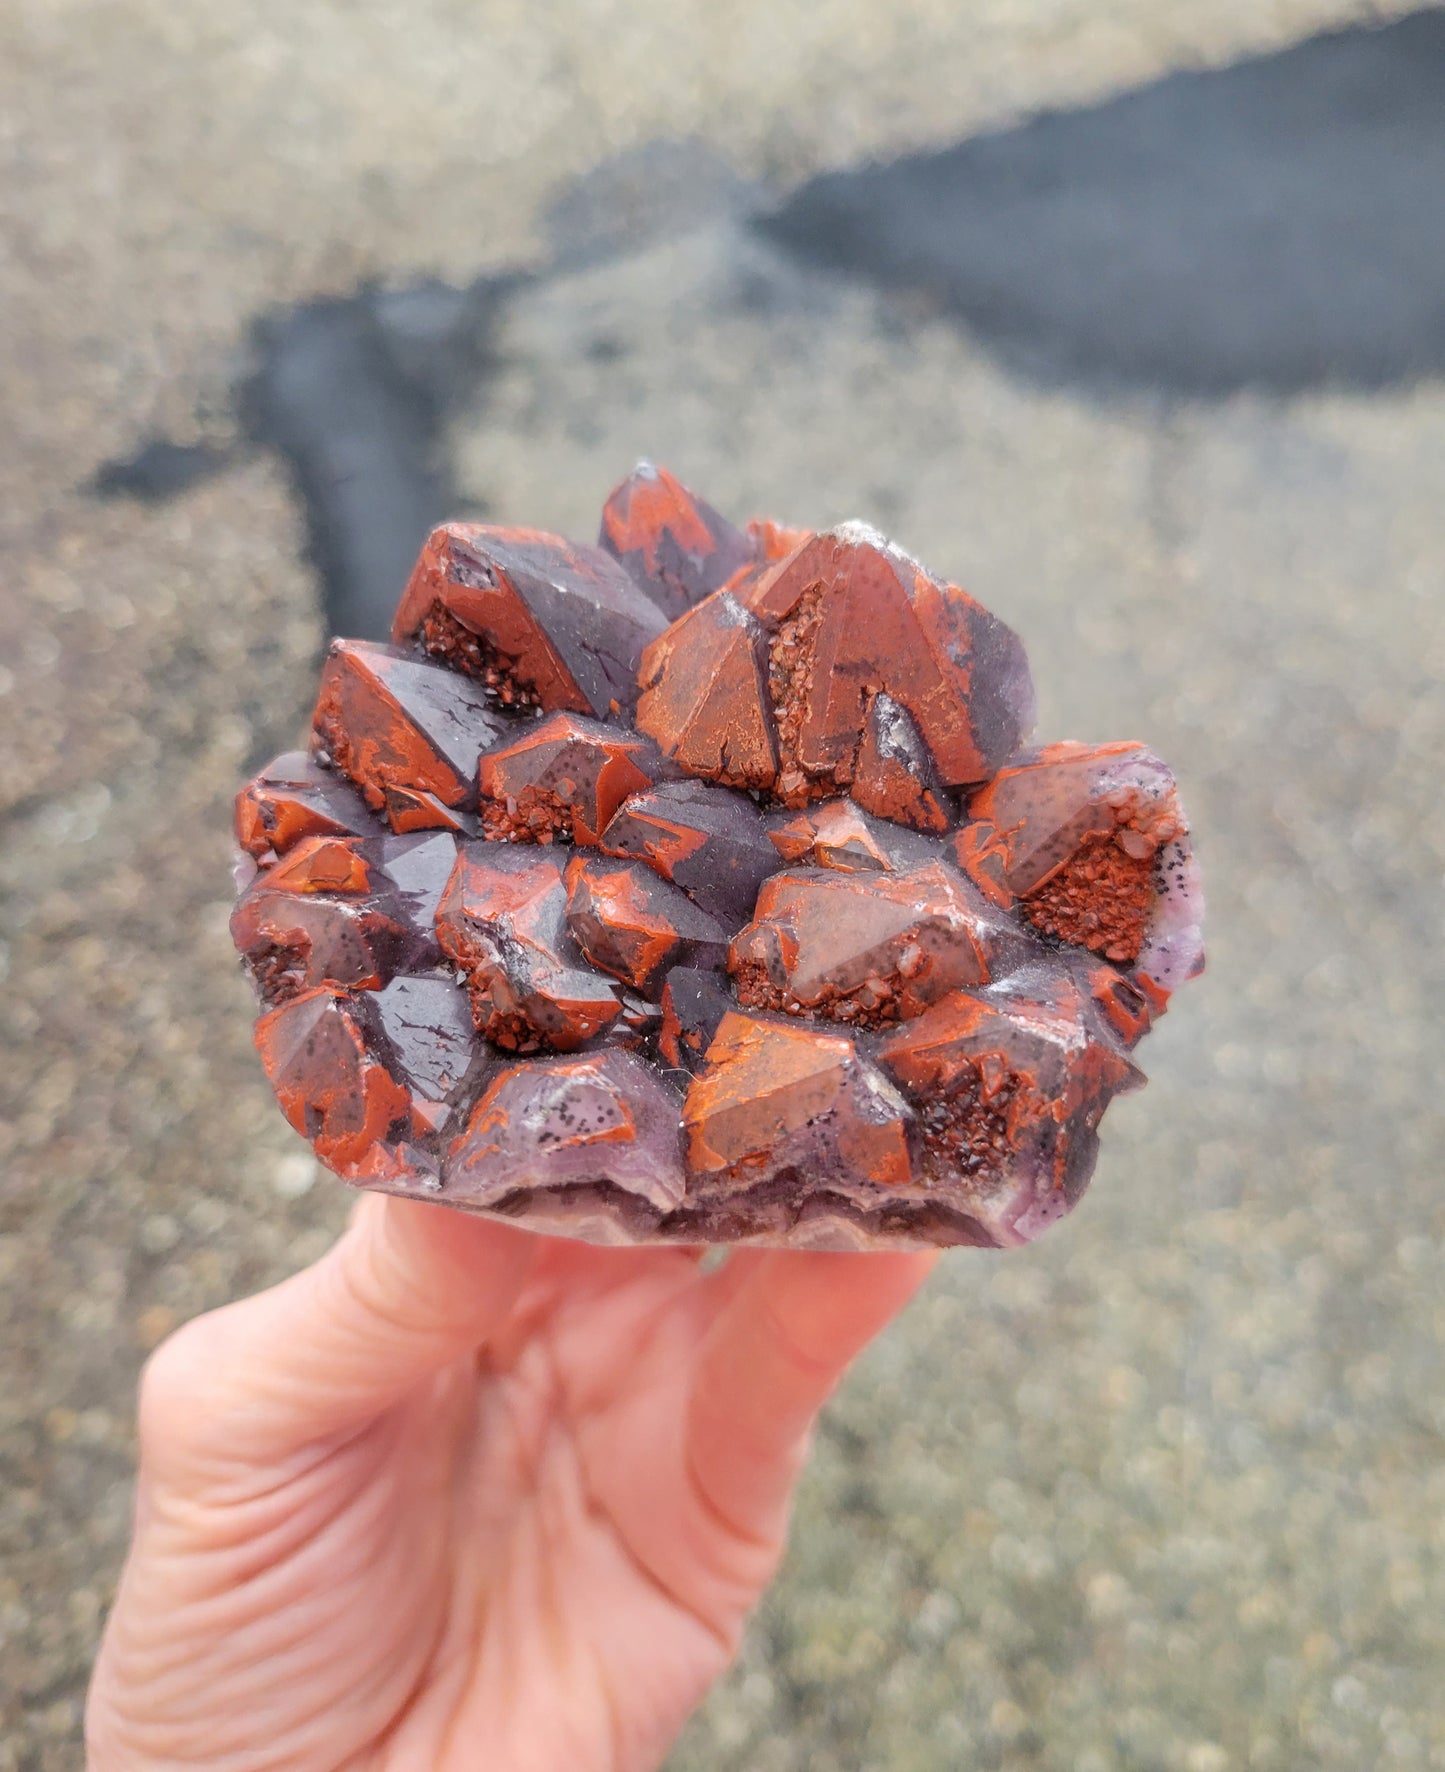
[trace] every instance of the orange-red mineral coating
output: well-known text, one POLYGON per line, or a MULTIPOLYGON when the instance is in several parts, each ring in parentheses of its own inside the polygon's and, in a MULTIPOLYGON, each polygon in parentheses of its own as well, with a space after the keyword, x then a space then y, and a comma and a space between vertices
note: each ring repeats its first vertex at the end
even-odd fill
POLYGON ((368 892, 372 886, 371 870, 360 850, 360 840, 319 835, 307 838, 295 846, 266 873, 265 882, 269 889, 308 894, 319 892, 352 894, 368 892))
POLYGON ((1130 856, 1110 837, 1092 833, 1083 839, 1078 849, 1022 901, 1023 912, 1040 932, 1097 952, 1117 963, 1133 963, 1143 947, 1155 898, 1153 858, 1130 856))
POLYGON ((953 811, 937 779, 932 759, 910 714, 888 694, 880 692, 872 698, 849 790, 851 799, 872 815, 924 832, 941 833, 953 824, 953 811))
POLYGON ((482 755, 478 772, 483 830, 490 839, 520 842, 574 841, 593 846, 624 799, 652 785, 656 778, 655 753, 628 732, 569 713, 559 713, 526 728, 518 740, 482 755))
POLYGON ((871 820, 850 800, 835 799, 819 803, 770 828, 769 835, 783 862, 790 865, 835 868, 842 872, 893 871, 886 847, 877 839, 871 820))
POLYGON ((692 910, 691 901, 641 863, 599 863, 577 855, 569 864, 567 872, 569 928, 583 953, 593 963, 634 988, 649 993, 662 974, 678 956, 683 939, 665 912, 655 907, 656 887, 678 895, 692 910))
POLYGON ((759 560, 766 565, 771 565, 788 556, 812 536, 812 531, 783 525, 771 519, 753 519, 747 523, 747 532, 759 560))
POLYGON ((654 994, 664 972, 682 960, 705 956, 720 966, 726 954, 728 932, 675 886, 665 881, 644 863, 613 860, 576 854, 567 866, 568 926, 581 951, 594 964, 650 997, 654 994))
POLYGON ((906 1026, 890 1031, 877 1048, 878 1061, 912 1095, 948 1089, 967 1072, 977 1072, 984 1098, 997 1093, 1006 1073, 1015 1077, 1027 1092, 1017 1111, 1062 1120, 1069 1111, 1059 1089, 1096 1093, 1137 1087, 1143 1079, 1115 1042, 1092 1032, 1086 1001, 1075 983, 1060 973, 1022 975, 1019 988, 993 994, 956 990, 906 1026), (1056 1066, 1053 1076, 1045 1075, 1039 1065, 1046 1063, 1056 1066))
POLYGON ((236 795, 234 827, 238 844, 249 854, 261 860, 283 853, 303 838, 315 835, 360 835, 372 828, 363 804, 350 785, 300 751, 279 755, 236 795))
POLYGON ((321 987, 261 1015, 254 1030, 255 1043, 284 1114, 296 1130, 311 1140, 320 1160, 339 1174, 356 1181, 385 1181, 415 1172, 416 1156, 407 1143, 432 1131, 439 1109, 416 1099, 371 1050, 353 999, 341 992, 321 987))
POLYGON ((1016 749, 1034 721, 1033 691, 1018 637, 959 588, 941 584, 883 538, 860 524, 811 537, 739 596, 776 635, 797 627, 779 667, 799 685, 795 738, 780 733, 780 784, 796 772, 835 791, 851 782, 871 696, 883 689, 911 715, 946 787, 983 781, 1016 749))
POLYGON ((664 1062, 675 1069, 697 1070, 723 1017, 736 1008, 725 978, 714 971, 678 966, 667 974, 660 997, 661 1021, 658 1033, 658 1051, 664 1062))
POLYGON ((451 522, 432 532, 404 594, 392 627, 395 642, 417 644, 478 681, 502 704, 606 715, 614 708, 628 706, 635 695, 635 672, 643 646, 666 626, 666 618, 609 554, 539 531, 451 522))
POLYGON ((947 851, 960 869, 996 907, 1007 910, 1015 904, 1015 894, 1008 888, 1006 856, 1001 849, 994 826, 986 820, 964 824, 947 838, 947 851))
POLYGON ((617 559, 632 573, 639 586, 672 619, 719 587, 754 559, 751 541, 666 470, 643 461, 610 495, 604 507, 598 544, 617 559))
POLYGON ((777 863, 764 820, 748 797, 693 780, 666 781, 625 801, 609 824, 599 846, 606 854, 642 859, 665 879, 677 884, 704 909, 735 927, 751 912, 759 886, 777 863))
POLYGON ((936 788, 984 780, 1014 750, 1033 721, 1033 695, 1018 637, 957 588, 940 584, 872 531, 854 525, 805 539, 765 571, 744 570, 649 648, 643 659, 639 718, 645 730, 689 772, 771 792, 782 805, 795 807, 846 790, 857 774, 871 712, 881 691, 891 699, 878 707, 883 724, 868 740, 863 790, 868 805, 927 828, 945 828, 947 815, 936 788), (911 789, 902 778, 914 764, 922 787, 911 789), (744 620, 738 606, 757 616, 764 635, 744 620))
POLYGON ((742 1005, 792 1014, 813 1014, 872 1028, 914 1016, 950 990, 987 982, 997 961, 1020 947, 1014 935, 955 874, 936 861, 899 874, 800 870, 775 874, 760 889, 753 921, 732 941, 728 964, 742 1005))
POLYGON ((709 834, 706 829, 686 822, 675 815, 671 816, 666 802, 656 804, 652 796, 641 795, 621 808, 610 829, 604 833, 600 846, 605 853, 620 856, 640 855, 666 880, 675 880, 677 870, 704 850, 709 834))
POLYGON ((473 836, 477 834, 476 819, 459 808, 446 806, 435 794, 388 785, 384 793, 384 814, 392 831, 400 835, 432 830, 446 830, 458 835, 473 836))
POLYGON ((822 1117, 835 1104, 843 1077, 856 1055, 855 1043, 845 1035, 792 1026, 735 1012, 725 1015, 708 1049, 706 1070, 693 1080, 683 1107, 690 1169, 703 1174, 726 1169, 767 1152, 779 1134, 789 1133, 822 1117))
POLYGON ((258 874, 238 900, 231 918, 231 936, 263 998, 271 1004, 327 983, 353 988, 379 989, 391 977, 407 946, 407 932, 395 903, 365 891, 371 870, 347 843, 324 837, 308 839, 274 866, 258 874), (319 848, 320 873, 331 876, 338 884, 318 885, 308 865, 319 848))
POLYGON ((772 1171, 793 1157, 832 1155, 843 1160, 851 1181, 898 1187, 912 1179, 911 1116, 905 1104, 866 1065, 849 1037, 732 1012, 724 1016, 707 1051, 705 1066, 690 1085, 683 1111, 689 1169, 704 1180, 728 1177, 745 1186, 752 1172, 772 1171))
POLYGON ((1127 855, 1147 860, 1163 845, 1180 836, 1186 828, 1169 771, 1141 744, 1129 741, 1092 746, 1070 741, 1042 747, 1021 764, 1004 769, 969 797, 969 816, 992 823, 1011 891, 1021 895, 1033 890, 1091 834, 1114 836, 1127 855))
POLYGON ((823 686, 817 682, 816 649, 825 620, 824 585, 810 585, 774 625, 768 641, 768 690, 777 737, 778 771, 771 790, 781 805, 797 808, 845 788, 851 776, 851 755, 825 768, 811 761, 803 741, 803 732, 823 686))
POLYGON ((770 825, 769 836, 781 859, 791 866, 831 868, 842 872, 899 871, 935 857, 936 851, 924 838, 864 813, 851 798, 816 802, 795 816, 770 825))
POLYGON ((325 663, 313 721, 316 754, 357 785, 371 808, 383 810, 389 787, 435 795, 447 808, 475 804, 477 759, 483 749, 496 741, 500 728, 483 692, 462 677, 393 648, 365 642, 334 640, 325 663))
POLYGON ((667 473, 643 464, 607 500, 598 548, 530 530, 447 524, 431 536, 401 602, 391 648, 339 641, 326 661, 311 757, 280 757, 237 798, 237 838, 256 863, 232 926, 265 1008, 257 1039, 288 1117, 347 1178, 399 1193, 431 1190, 458 1205, 600 1242, 746 1240, 847 1248, 1025 1242, 1069 1208, 1089 1178, 1106 1101, 1140 1079, 1127 1056, 1176 986, 1202 965, 1199 879, 1170 773, 1138 745, 1021 747, 1033 719, 1032 689, 1017 637, 970 599, 861 524, 817 534, 754 521, 744 535, 667 473))
POLYGON ((663 752, 689 773, 735 787, 768 789, 777 781, 778 757, 768 699, 768 640, 760 623, 727 592, 712 596, 679 618, 643 652, 639 675, 638 728, 656 740, 663 752))
POLYGON ((954 992, 889 1035, 877 1047, 877 1062, 917 1105, 924 1129, 926 1169, 944 1183, 980 1194, 967 1204, 1003 1242, 1025 1240, 1075 1201, 1092 1171, 1098 1121, 1113 1094, 1139 1085, 1143 1079, 1114 1041, 1099 1030, 1082 993, 1068 975, 1040 967, 997 993, 954 992), (1028 1187, 1012 1179, 1022 1173, 1028 1187))
POLYGON ((1107 1026, 1126 1048, 1134 1046, 1149 1030, 1154 1016, 1163 1007, 1147 993, 1147 980, 1130 978, 1113 966, 1090 955, 1081 955, 1074 963, 1075 974, 1095 1005, 1107 1026))
POLYGON ((392 639, 398 644, 417 642, 452 666, 490 687, 504 703, 590 711, 588 702, 495 557, 500 550, 512 554, 525 550, 565 562, 569 549, 564 539, 539 531, 452 522, 437 527, 428 538, 392 621, 392 639))
POLYGON ((1146 939, 1156 898, 1155 857, 1162 848, 1178 839, 1185 829, 1171 775, 1141 744, 1123 743, 1097 746, 1063 743, 1046 747, 1020 765, 1004 770, 970 799, 974 835, 968 839, 975 865, 1021 897, 1023 914, 1041 931, 1126 964, 1137 959, 1146 939))
POLYGON ((771 567, 791 553, 812 535, 811 531, 785 526, 770 519, 752 519, 745 525, 749 556, 732 574, 720 588, 739 596, 769 571, 771 567))
POLYGON ((566 893, 562 860, 553 853, 500 844, 464 845, 441 899, 436 920, 440 945, 465 974, 477 1027, 492 1043, 509 1051, 574 1050, 609 1027, 623 1007, 615 989, 583 963, 566 929, 566 893))

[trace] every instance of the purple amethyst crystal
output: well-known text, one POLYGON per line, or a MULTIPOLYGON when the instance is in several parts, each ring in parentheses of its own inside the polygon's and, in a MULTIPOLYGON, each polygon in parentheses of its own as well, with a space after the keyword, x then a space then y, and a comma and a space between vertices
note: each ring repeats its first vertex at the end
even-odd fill
POLYGON ((399 605, 390 646, 336 641, 324 665, 310 753, 281 756, 240 793, 235 821, 244 861, 232 933, 263 1004, 255 1038, 280 1105, 323 1162, 349 1181, 600 1243, 731 1242, 846 1249, 1024 1243, 1072 1209, 1090 1179, 1108 1101, 1143 1082, 1132 1055, 1175 989, 1202 967, 1200 884, 1172 774, 1140 744, 1032 746, 1033 690, 1020 639, 980 605, 862 524, 814 534, 762 522, 738 529, 662 470, 643 464, 608 499, 597 548, 534 531, 447 523, 428 541, 399 605))

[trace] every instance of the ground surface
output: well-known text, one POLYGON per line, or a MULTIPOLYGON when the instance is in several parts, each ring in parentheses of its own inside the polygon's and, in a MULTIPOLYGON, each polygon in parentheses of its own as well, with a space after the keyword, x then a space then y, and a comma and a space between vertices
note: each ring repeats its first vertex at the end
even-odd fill
POLYGON ((14 0, 0 8, 0 660, 5 1155, 0 1197, 0 1772, 75 1767, 84 1673, 125 1539, 134 1371, 170 1325, 315 1255, 345 1210, 276 1115, 249 1048, 250 1007, 226 940, 229 794, 243 770, 290 740, 307 708, 324 619, 305 539, 322 544, 331 611, 366 625, 367 565, 438 497, 586 535, 609 484, 646 451, 736 514, 872 519, 997 608, 1030 642, 1046 736, 1145 738, 1177 766, 1211 891, 1211 969, 1143 1049, 1152 1087, 1112 1109, 1097 1185, 1074 1220, 1029 1252, 952 1255, 922 1301, 862 1366, 827 1419, 787 1568, 734 1671, 674 1755, 679 1772, 966 1768, 1077 1772, 1445 1766, 1445 1417, 1440 1104, 1445 447, 1437 195, 1388 169, 1436 163, 1435 107, 1378 66, 1435 67, 1440 22, 1180 85, 1161 75, 1230 64, 1379 13, 1322 0, 1134 0, 948 4, 492 5, 268 4, 237 8, 14 0), (909 207, 936 168, 841 187, 872 241, 882 205, 903 218, 908 275, 839 245, 838 187, 815 186, 764 239, 747 217, 818 172, 961 144, 919 238, 909 207), (1191 203, 1223 271, 1197 312, 1173 299, 1191 203), (440 351, 412 297, 427 276, 457 293, 519 268, 536 274, 501 298, 456 295, 440 351), (394 489, 373 549, 335 551, 350 485, 394 489), (613 168, 555 209, 561 181, 653 142, 688 138, 702 146, 613 168), (338 301, 317 353, 283 357, 298 302, 338 301), (1171 174, 1181 138, 1230 139, 1255 146, 1224 179, 1209 154, 1171 174), (351 345, 367 279, 413 303, 351 345), (312 415, 339 392, 351 447, 319 455, 312 415), (243 438, 257 390, 289 457, 243 438), (1137 274, 1110 281, 1096 243, 1110 229, 1137 274), (149 503, 85 490, 104 482, 176 493, 149 503), (1130 141, 1149 146, 1147 176, 1124 180, 1130 141), (427 377, 463 363, 444 400, 427 377))

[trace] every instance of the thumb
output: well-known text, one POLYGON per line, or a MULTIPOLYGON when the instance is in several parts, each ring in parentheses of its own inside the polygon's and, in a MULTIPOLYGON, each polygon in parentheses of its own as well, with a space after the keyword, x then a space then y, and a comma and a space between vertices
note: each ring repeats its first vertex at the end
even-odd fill
POLYGON ((154 1475, 212 1475, 264 1465, 363 1426, 482 1342, 505 1320, 530 1272, 537 1239, 524 1231, 433 1205, 371 1195, 361 1201, 345 1234, 320 1261, 266 1292, 192 1320, 158 1348, 142 1376, 139 1425, 143 1461, 154 1475))

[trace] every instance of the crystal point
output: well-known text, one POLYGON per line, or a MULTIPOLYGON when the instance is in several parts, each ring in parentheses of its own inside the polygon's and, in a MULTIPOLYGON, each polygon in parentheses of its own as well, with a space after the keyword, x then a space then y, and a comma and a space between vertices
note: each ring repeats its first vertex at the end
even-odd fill
POLYGON ((603 510, 599 544, 627 569, 642 590, 671 620, 721 586, 754 558, 751 541, 664 469, 643 461, 610 495, 603 510))
POLYGON ((501 707, 516 710, 537 707, 606 716, 615 708, 629 708, 636 696, 636 669, 643 647, 666 626, 666 618, 611 555, 537 531, 452 523, 433 531, 403 596, 392 629, 398 645, 415 645, 469 677, 501 707))

